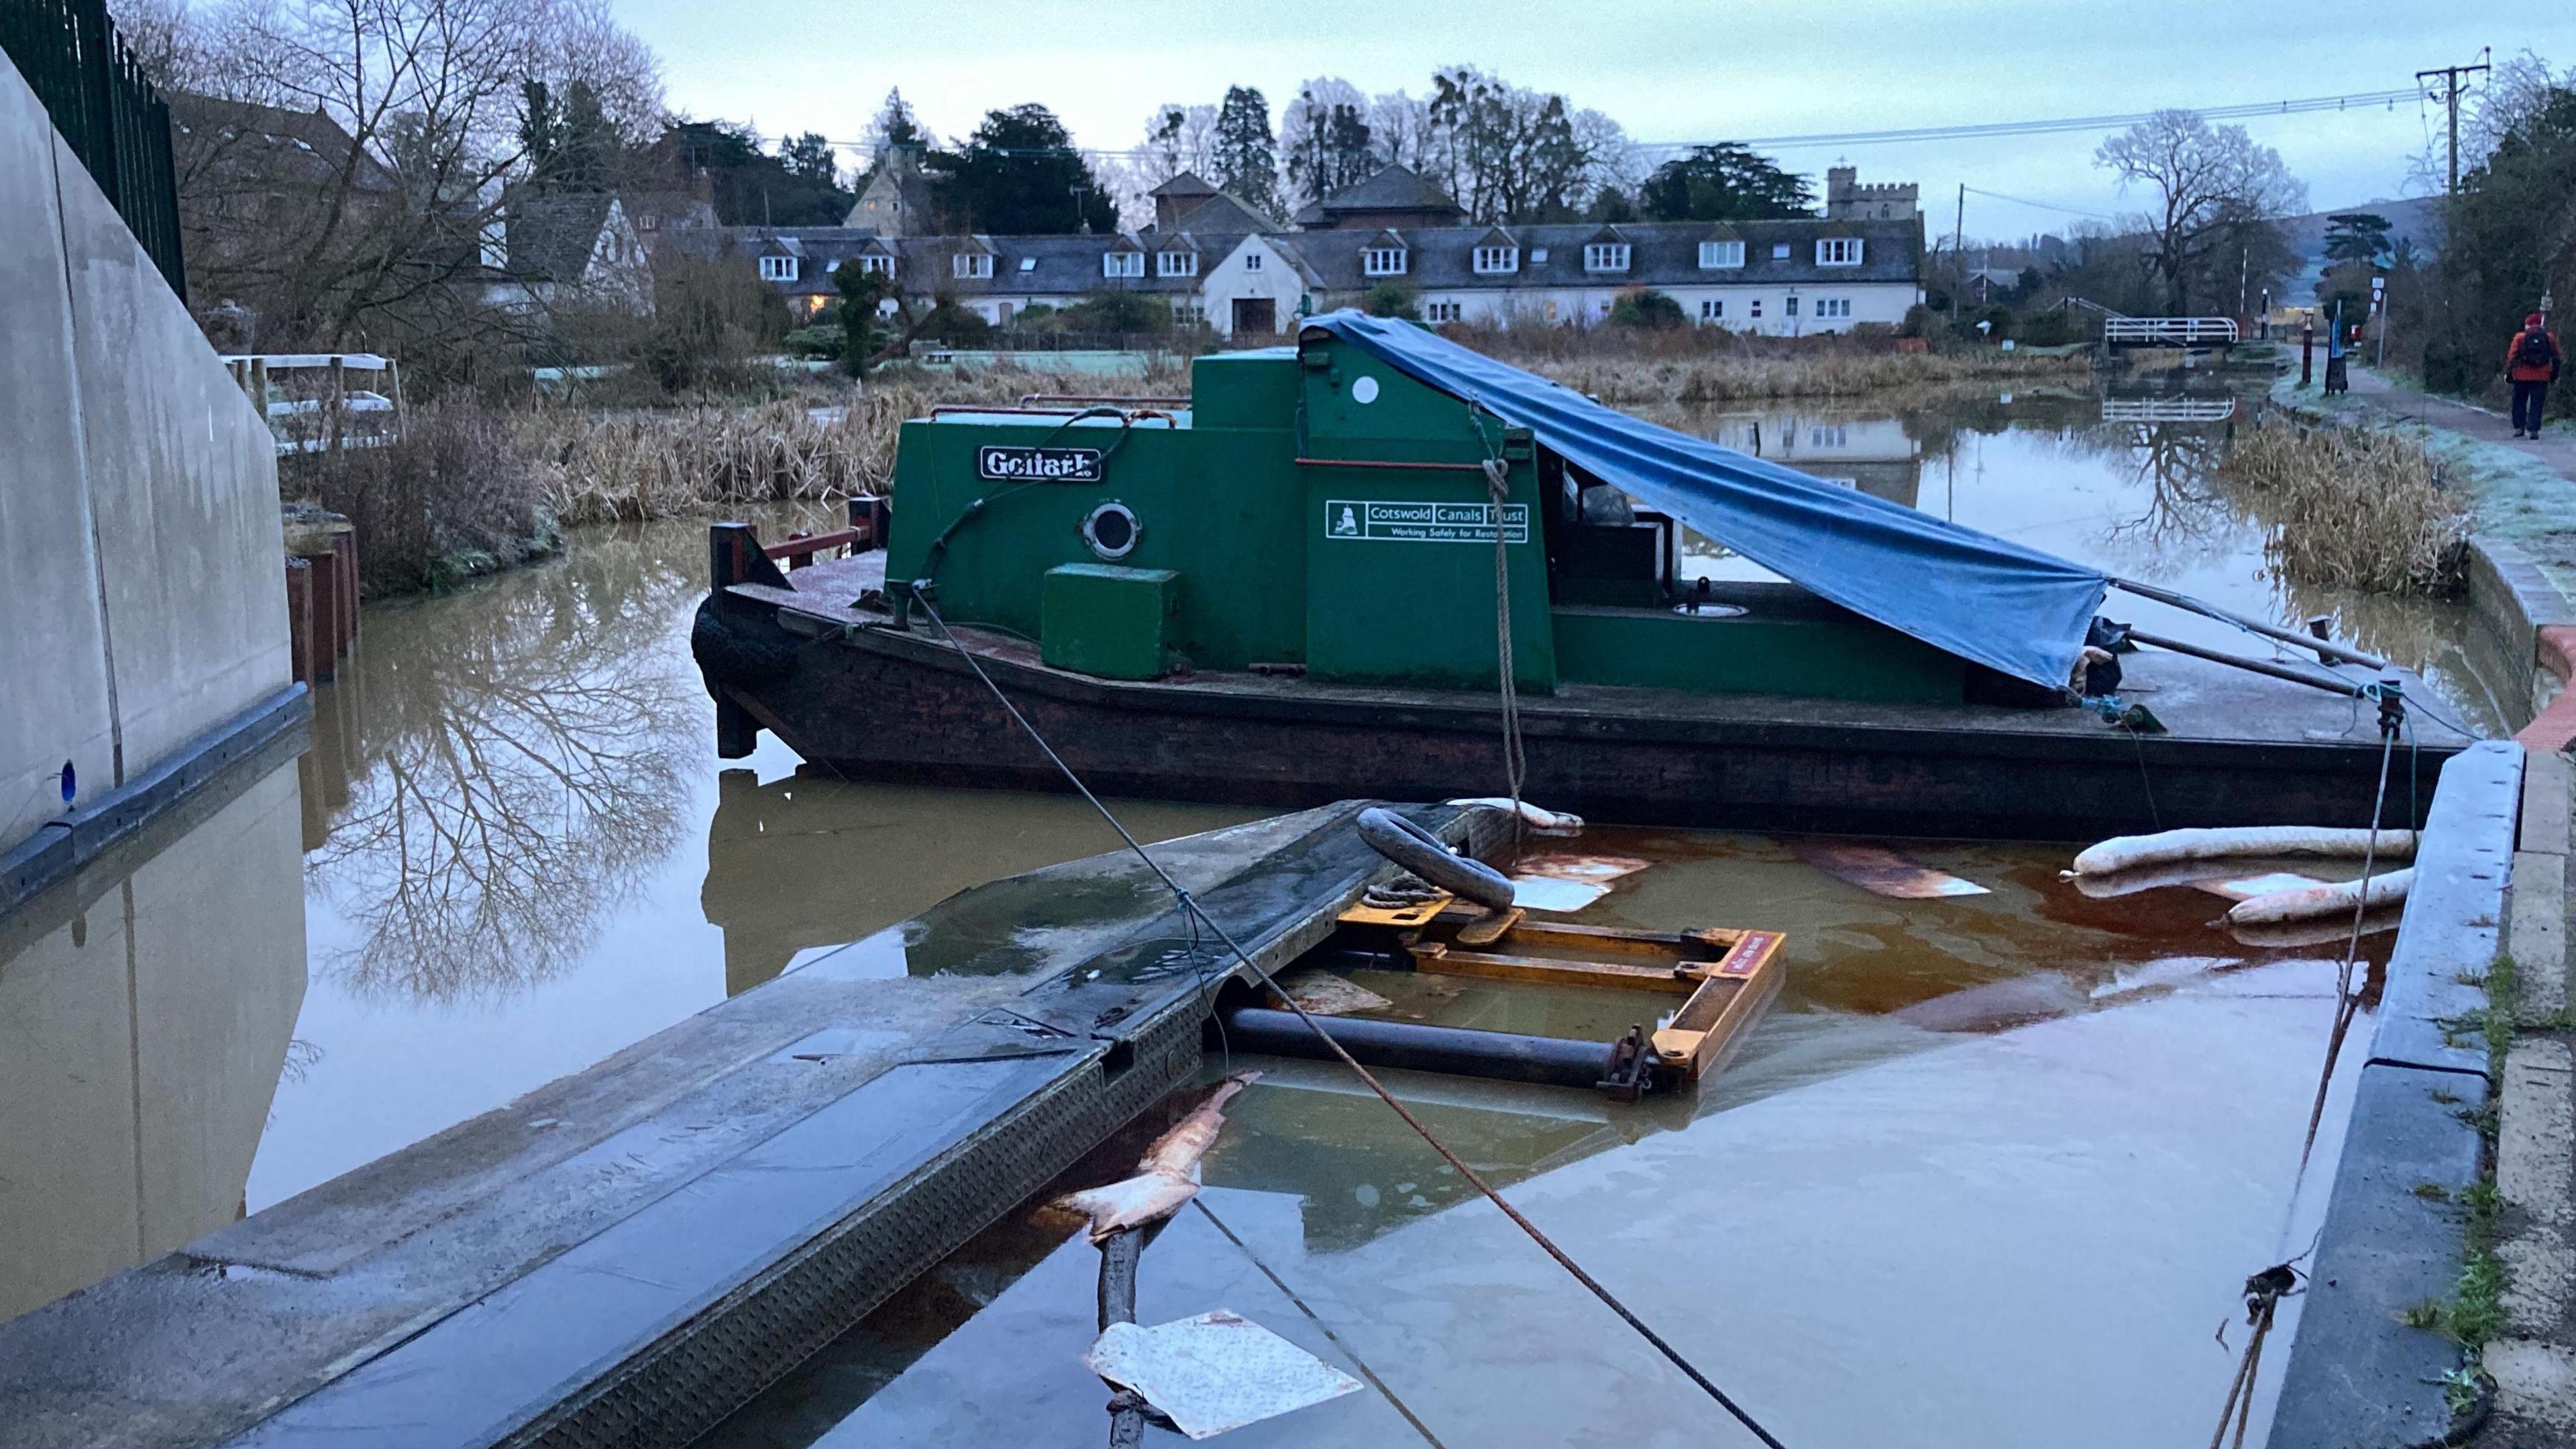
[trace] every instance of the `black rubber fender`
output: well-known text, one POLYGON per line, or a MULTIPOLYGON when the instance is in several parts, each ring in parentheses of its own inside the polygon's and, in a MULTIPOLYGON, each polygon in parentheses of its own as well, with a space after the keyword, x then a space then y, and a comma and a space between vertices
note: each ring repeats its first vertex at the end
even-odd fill
POLYGON ((781 631, 729 616, 719 599, 712 596, 702 602, 695 615, 690 637, 691 653, 710 686, 749 687, 773 683, 793 673, 798 655, 796 642, 781 631))
POLYGON ((1439 888, 1491 910, 1500 911, 1512 907, 1514 892, 1511 880, 1480 860, 1456 854, 1435 836, 1406 817, 1382 807, 1370 807, 1361 811, 1355 824, 1364 841, 1377 853, 1439 888))

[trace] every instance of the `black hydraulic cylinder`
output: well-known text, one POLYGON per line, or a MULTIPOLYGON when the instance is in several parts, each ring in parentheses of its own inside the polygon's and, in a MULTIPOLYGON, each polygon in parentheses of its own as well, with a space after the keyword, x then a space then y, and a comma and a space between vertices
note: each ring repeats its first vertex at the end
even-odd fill
MULTIPOLYGON (((1593 1089, 1610 1073, 1611 1044, 1353 1017, 1317 1018, 1324 1030, 1362 1065, 1409 1069, 1523 1083, 1593 1089)), ((1334 1054, 1294 1012, 1241 1006, 1221 1018, 1228 1043, 1234 1051, 1331 1060, 1334 1054)))

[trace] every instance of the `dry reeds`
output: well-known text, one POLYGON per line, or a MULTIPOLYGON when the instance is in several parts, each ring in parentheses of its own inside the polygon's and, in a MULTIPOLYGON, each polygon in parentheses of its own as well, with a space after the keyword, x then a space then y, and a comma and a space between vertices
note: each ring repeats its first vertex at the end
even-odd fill
POLYGON ((1687 357, 1617 357, 1535 360, 1527 365, 1556 381, 1612 404, 1695 403, 1838 396, 1976 381, 2075 381, 2087 376, 2090 364, 2085 356, 1863 352, 1856 351, 1779 355, 1713 353, 1687 357))
POLYGON ((2268 417, 2237 436, 2220 468, 2220 478, 2260 495, 2261 511, 2278 523, 2266 553, 2281 576, 2300 582, 2375 592, 2439 595, 2453 591, 2460 582, 2470 512, 2465 500, 2443 489, 2442 468, 2421 439, 2382 428, 2305 428, 2268 417))
POLYGON ((556 518, 565 525, 703 515, 748 503, 833 499, 860 493, 890 494, 900 425, 942 403, 1010 404, 1022 392, 1047 385, 1027 374, 996 374, 974 381, 943 379, 873 382, 834 408, 779 401, 747 408, 700 407, 682 411, 606 412, 542 409, 523 415, 518 433, 549 493, 556 518))
POLYGON ((461 395, 412 409, 403 432, 383 444, 289 455, 279 461, 280 492, 291 500, 314 503, 350 518, 360 535, 361 583, 371 596, 439 587, 552 550, 555 543, 554 516, 503 415, 461 395))

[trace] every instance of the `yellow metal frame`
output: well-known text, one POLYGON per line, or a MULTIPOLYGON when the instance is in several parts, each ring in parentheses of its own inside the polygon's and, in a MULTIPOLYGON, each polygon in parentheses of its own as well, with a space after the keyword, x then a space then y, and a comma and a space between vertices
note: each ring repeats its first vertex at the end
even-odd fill
POLYGON ((1401 941, 1419 972, 1490 980, 1655 991, 1686 998, 1651 1037, 1656 1055, 1694 1080, 1716 1070, 1781 988, 1783 935, 1773 931, 1713 927, 1665 934, 1567 923, 1516 921, 1491 941, 1471 941, 1481 949, 1461 949, 1473 928, 1492 918, 1445 900, 1397 910, 1354 905, 1339 916, 1346 923, 1399 927, 1409 932, 1401 941))

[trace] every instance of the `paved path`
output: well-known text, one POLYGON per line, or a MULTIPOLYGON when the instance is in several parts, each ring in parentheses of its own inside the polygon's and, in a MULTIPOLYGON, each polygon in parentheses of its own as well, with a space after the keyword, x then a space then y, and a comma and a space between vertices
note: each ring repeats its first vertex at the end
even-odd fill
MULTIPOLYGON (((2408 389, 2366 369, 2352 368, 2352 396, 2389 413, 2507 447, 2545 461, 2570 480, 2576 482, 2576 429, 2562 423, 2551 426, 2540 440, 2514 439, 2508 416, 2489 409, 2408 389)), ((2576 387, 2576 376, 2570 376, 2559 385, 2576 387)))

